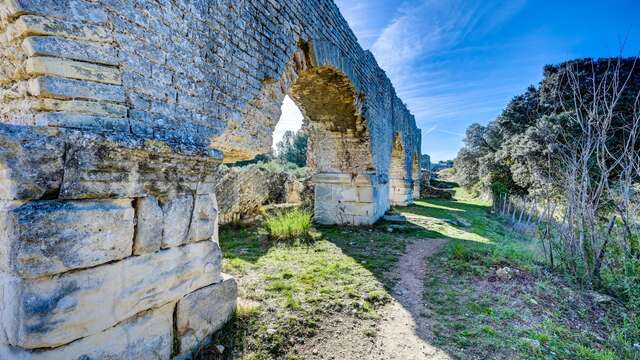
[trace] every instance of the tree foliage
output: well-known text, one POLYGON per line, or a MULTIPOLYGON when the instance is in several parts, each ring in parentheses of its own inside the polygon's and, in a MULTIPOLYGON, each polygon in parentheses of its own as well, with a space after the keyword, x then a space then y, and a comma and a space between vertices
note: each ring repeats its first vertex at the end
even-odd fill
POLYGON ((295 164, 301 167, 305 167, 307 159, 308 135, 306 132, 302 131, 295 132, 291 131, 286 131, 282 140, 277 145, 277 156, 281 161, 295 164))
POLYGON ((590 109, 579 109, 575 99, 579 98, 583 104, 591 104, 595 94, 608 94, 615 84, 625 82, 624 91, 611 109, 599 109, 595 111, 612 111, 612 127, 618 133, 611 136, 609 149, 614 152, 621 151, 623 144, 623 129, 633 114, 635 97, 640 90, 640 64, 636 65, 637 58, 621 59, 580 59, 545 67, 543 80, 537 87, 531 86, 522 94, 513 98, 500 115, 486 126, 474 124, 467 129, 464 144, 455 161, 456 173, 462 185, 469 186, 480 184, 486 189, 502 189, 515 194, 539 194, 562 186, 553 170, 563 166, 562 161, 557 155, 558 147, 581 138, 582 130, 571 117, 578 111, 585 112, 590 109), (611 89, 595 89, 593 84, 607 84, 611 89), (617 78, 606 79, 615 73, 617 78))

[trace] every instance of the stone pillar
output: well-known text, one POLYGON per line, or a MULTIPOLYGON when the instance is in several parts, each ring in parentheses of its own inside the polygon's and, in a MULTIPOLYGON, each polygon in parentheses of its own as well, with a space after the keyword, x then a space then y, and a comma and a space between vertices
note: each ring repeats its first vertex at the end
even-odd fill
POLYGON ((416 200, 420 199, 420 194, 421 184, 420 179, 414 179, 413 182, 413 187, 412 202, 416 200))
POLYGON ((235 308, 236 288, 234 280, 220 273, 222 256, 217 240, 217 203, 214 191, 214 171, 222 159, 216 154, 188 148, 176 149, 124 136, 90 134, 77 131, 0 125, 0 326, 0 359, 70 359, 81 358, 164 359, 191 350, 208 335, 220 329, 235 308))
POLYGON ((382 203, 381 192, 384 187, 380 182, 377 176, 368 174, 352 176, 351 174, 337 173, 321 173, 313 176, 312 181, 315 186, 315 194, 314 217, 315 221, 321 224, 358 225, 370 225, 376 222, 386 210, 382 203))
POLYGON ((40 1, 8 0, 0 2, 0 126, 0 359, 166 359, 192 350, 198 341, 220 328, 234 310, 236 294, 235 281, 221 273, 221 251, 217 242, 218 210, 214 189, 215 173, 222 159, 220 153, 187 141, 197 134, 164 135, 140 120, 144 112, 130 110, 134 97, 127 98, 123 80, 134 64, 124 62, 121 43, 117 45, 105 6, 81 0, 40 1))
POLYGON ((411 181, 404 179, 396 179, 392 178, 389 182, 389 199, 392 206, 406 206, 410 205, 413 201, 413 192, 414 190, 411 181))

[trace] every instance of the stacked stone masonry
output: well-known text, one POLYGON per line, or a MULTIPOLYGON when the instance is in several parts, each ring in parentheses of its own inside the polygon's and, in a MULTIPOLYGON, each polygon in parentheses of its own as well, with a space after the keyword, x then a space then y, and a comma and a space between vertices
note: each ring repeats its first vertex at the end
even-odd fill
MULTIPOLYGON (((414 188, 418 178, 413 162, 420 150, 420 130, 371 53, 362 49, 332 0, 259 1, 255 0, 0 0, 0 359, 167 359, 192 350, 208 335, 221 328, 234 311, 237 289, 233 279, 221 273, 221 255, 217 240, 219 209, 216 194, 225 190, 218 178, 221 163, 249 159, 269 150, 283 97, 289 94, 303 111, 305 128, 310 134, 309 162, 314 172, 316 221, 323 223, 372 224, 390 207, 390 178, 404 188, 414 188), (391 175, 392 150, 398 138, 402 154, 398 172, 391 175)), ((412 191, 406 191, 398 204, 411 203, 412 191)))
POLYGON ((241 167, 231 167, 221 166, 216 176, 217 180, 216 192, 218 196, 219 214, 219 223, 222 225, 255 217, 260 214, 264 205, 285 204, 304 206, 308 206, 313 197, 312 190, 308 179, 304 178, 300 179, 284 171, 275 171, 263 168, 255 164, 241 167))

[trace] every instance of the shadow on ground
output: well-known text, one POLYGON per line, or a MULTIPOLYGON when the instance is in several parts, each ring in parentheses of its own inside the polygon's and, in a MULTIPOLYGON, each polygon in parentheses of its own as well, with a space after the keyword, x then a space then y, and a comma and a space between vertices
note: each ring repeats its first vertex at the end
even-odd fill
MULTIPOLYGON (((258 227, 223 227, 220 232, 220 242, 225 259, 224 271, 233 274, 239 281, 241 302, 234 320, 213 338, 213 344, 222 344, 226 348, 221 356, 213 346, 199 353, 199 359, 230 359, 240 357, 252 359, 266 359, 349 358, 339 348, 362 347, 354 358, 376 359, 375 354, 366 351, 374 349, 382 313, 394 302, 407 304, 406 298, 393 291, 399 277, 392 271, 410 245, 420 239, 446 239, 450 242, 443 251, 448 251, 459 242, 471 243, 480 254, 489 252, 495 245, 494 237, 503 235, 500 227, 485 219, 490 208, 484 205, 443 200, 432 200, 397 210, 409 218, 409 222, 402 224, 380 223, 370 227, 360 228, 320 226, 316 228, 320 240, 313 244, 292 246, 276 245, 266 239, 265 233, 258 227), (332 338, 341 338, 344 342, 329 343, 332 338)), ((415 308, 406 309, 415 324, 425 324, 425 314, 415 308)), ((418 330, 416 335, 428 346, 433 342, 433 333, 418 330)), ((449 358, 445 356, 424 358, 449 358)))

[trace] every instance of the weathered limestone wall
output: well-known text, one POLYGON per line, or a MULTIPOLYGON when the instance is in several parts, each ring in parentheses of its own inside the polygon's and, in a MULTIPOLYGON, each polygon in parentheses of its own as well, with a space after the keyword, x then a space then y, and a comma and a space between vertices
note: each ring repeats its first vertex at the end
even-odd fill
POLYGON ((218 179, 216 189, 219 208, 219 221, 221 225, 258 215, 262 206, 269 204, 302 204, 308 196, 306 187, 303 179, 297 179, 292 175, 285 172, 277 172, 261 168, 256 164, 243 167, 221 167, 217 175, 218 179))
POLYGON ((420 130, 370 52, 362 49, 332 1, 188 0, 0 0, 0 279, 0 358, 35 359, 103 358, 144 359, 167 358, 191 350, 198 340, 218 329, 235 307, 235 282, 220 272, 221 253, 217 243, 218 207, 216 195, 217 171, 220 164, 250 158, 269 149, 284 95, 289 93, 302 109, 310 137, 310 163, 316 171, 316 219, 322 223, 371 224, 389 208, 389 172, 394 135, 401 134, 407 181, 415 179, 410 161, 420 148, 420 130))
POLYGON ((0 358, 14 359, 125 358, 164 358, 190 350, 192 333, 211 333, 230 316, 235 300, 234 281, 221 274, 221 253, 217 241, 218 213, 213 175, 222 160, 201 149, 186 147, 170 147, 165 144, 112 134, 92 134, 50 127, 19 127, 2 125, 0 129, 0 163, 2 167, 0 225, 0 358), (192 298, 200 299, 199 292, 216 293, 225 312, 209 313, 210 304, 201 299, 193 304, 192 298))
MULTIPOLYGON (((412 195, 411 182, 409 178, 409 174, 406 163, 407 158, 407 154, 404 148, 401 135, 396 133, 392 149, 390 169, 389 172, 389 199, 392 206, 407 206, 413 199, 412 195)), ((415 172, 415 171, 412 167, 412 171, 415 172)))

